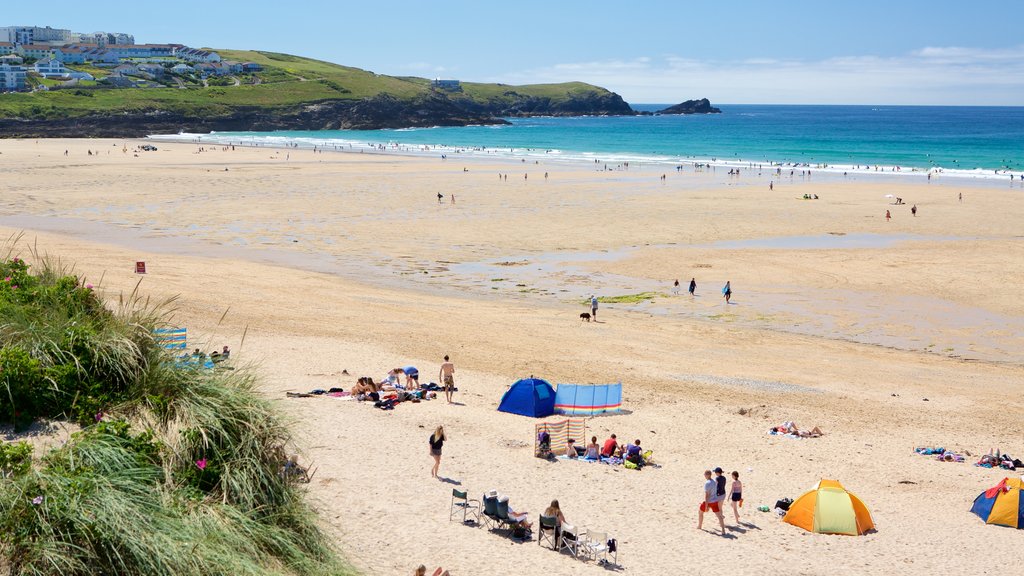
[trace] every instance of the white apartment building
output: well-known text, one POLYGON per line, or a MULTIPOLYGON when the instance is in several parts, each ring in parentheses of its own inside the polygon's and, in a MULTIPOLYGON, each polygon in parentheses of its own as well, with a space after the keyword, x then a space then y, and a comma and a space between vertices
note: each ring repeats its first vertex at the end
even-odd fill
POLYGON ((60 44, 72 41, 72 34, 70 30, 47 27, 25 26, 9 26, 7 27, 0 27, 0 42, 8 42, 16 44, 31 44, 54 43, 60 44))
POLYGON ((0 64, 0 92, 17 91, 25 90, 26 86, 26 71, 24 67, 5 64, 0 64))

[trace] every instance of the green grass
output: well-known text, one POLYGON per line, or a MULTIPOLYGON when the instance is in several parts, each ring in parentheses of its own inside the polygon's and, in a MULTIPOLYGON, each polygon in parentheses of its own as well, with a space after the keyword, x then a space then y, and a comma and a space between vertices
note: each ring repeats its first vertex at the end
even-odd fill
MULTIPOLYGON (((0 118, 53 119, 81 117, 87 115, 166 111, 191 116, 221 117, 243 107, 267 107, 284 108, 330 100, 364 99, 386 93, 399 99, 407 100, 430 93, 430 81, 424 78, 387 76, 360 69, 292 55, 262 51, 216 50, 225 60, 260 63, 266 69, 258 74, 263 84, 204 88, 198 85, 184 90, 172 88, 97 90, 93 98, 74 97, 62 91, 8 94, 0 98, 0 118)), ((556 102, 571 96, 594 92, 607 93, 604 89, 578 82, 517 86, 463 82, 463 92, 449 94, 454 100, 469 99, 482 103, 509 102, 513 100, 506 92, 527 96, 544 97, 556 102)), ((73 69, 90 73, 99 78, 109 75, 109 70, 88 65, 74 65, 73 69)))
POLYGON ((58 575, 119 574, 169 576, 180 574, 240 575, 319 575, 352 573, 331 548, 296 485, 280 472, 291 440, 287 423, 256 390, 256 374, 242 366, 234 370, 208 370, 177 366, 153 337, 153 329, 167 324, 168 303, 153 303, 136 292, 105 303, 58 261, 37 258, 30 266, 6 256, 0 295, 0 414, 7 413, 18 397, 17 410, 28 410, 25 398, 68 398, 67 377, 81 363, 88 394, 96 393, 104 402, 89 409, 102 411, 97 420, 61 446, 32 460, 26 444, 3 444, 0 457, 0 563, 10 575, 58 575), (57 373, 46 372, 53 367, 66 367, 57 373))
MULTIPOLYGON (((643 292, 641 293, 613 296, 604 296, 598 297, 598 302, 610 304, 635 304, 667 296, 665 294, 657 292, 643 292)), ((590 299, 583 300, 583 304, 590 304, 590 299)))

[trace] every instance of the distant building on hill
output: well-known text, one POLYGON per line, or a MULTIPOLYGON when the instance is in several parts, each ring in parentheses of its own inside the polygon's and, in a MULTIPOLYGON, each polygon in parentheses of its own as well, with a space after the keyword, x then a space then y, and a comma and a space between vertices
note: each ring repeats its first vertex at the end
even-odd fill
POLYGON ((112 45, 135 45, 134 35, 122 33, 95 32, 86 34, 71 34, 78 37, 72 40, 79 43, 95 44, 101 47, 112 45))
POLYGON ((0 28, 0 41, 16 44, 24 44, 29 45, 33 44, 54 43, 60 44, 73 41, 72 31, 64 29, 55 29, 50 27, 22 26, 11 26, 0 28))
POLYGON ((8 54, 6 55, 0 56, 0 64, 19 65, 23 64, 23 58, 15 54, 8 54))
POLYGON ((68 72, 61 61, 51 58, 45 58, 47 59, 38 60, 33 67, 35 72, 46 78, 65 76, 68 72))
POLYGON ((52 46, 44 44, 18 44, 15 49, 16 53, 26 58, 40 59, 53 57, 54 53, 54 49, 52 46))
POLYGON ((0 55, 9 55, 15 53, 15 46, 12 42, 0 41, 0 55))
POLYGON ((259 72, 263 70, 262 65, 252 62, 246 62, 242 64, 243 71, 247 73, 254 72, 259 72))
POLYGON ((7 64, 0 64, 0 92, 22 91, 26 89, 26 68, 19 66, 15 66, 7 64))
POLYGON ((221 61, 221 57, 216 52, 186 47, 180 47, 175 54, 180 59, 192 62, 207 63, 215 63, 221 61))
POLYGON ((438 89, 450 91, 461 91, 461 84, 459 80, 453 80, 451 79, 445 80, 438 78, 431 82, 431 86, 438 89))

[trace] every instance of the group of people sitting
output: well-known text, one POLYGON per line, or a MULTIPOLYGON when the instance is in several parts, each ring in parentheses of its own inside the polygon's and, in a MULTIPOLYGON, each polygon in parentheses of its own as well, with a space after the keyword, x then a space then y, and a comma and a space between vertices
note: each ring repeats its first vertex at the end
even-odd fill
POLYGON ((803 438, 818 438, 825 435, 818 426, 813 427, 810 431, 800 430, 793 421, 786 421, 780 425, 769 429, 769 434, 774 435, 786 435, 803 438))
POLYGON ((982 456, 976 464, 976 466, 988 468, 1000 468, 1008 470, 1015 470, 1024 467, 1024 463, 1019 459, 1015 459, 1011 456, 1001 452, 997 449, 992 449, 989 453, 982 456))
POLYGON ((357 382, 350 390, 351 395, 360 401, 373 401, 376 407, 384 409, 393 409, 398 403, 408 401, 416 402, 429 399, 436 398, 437 391, 419 387, 417 382, 415 386, 403 385, 395 380, 386 379, 380 382, 374 382, 373 377, 360 377, 357 382))
MULTIPOLYGON (((629 444, 619 444, 616 434, 612 434, 602 445, 598 444, 597 437, 592 435, 591 442, 584 447, 576 446, 575 439, 569 437, 565 451, 567 458, 594 461, 604 461, 615 464, 622 463, 628 467, 637 469, 646 465, 651 453, 642 451, 640 438, 629 444)), ((547 458, 552 455, 550 435, 545 428, 538 436, 538 456, 547 458)))

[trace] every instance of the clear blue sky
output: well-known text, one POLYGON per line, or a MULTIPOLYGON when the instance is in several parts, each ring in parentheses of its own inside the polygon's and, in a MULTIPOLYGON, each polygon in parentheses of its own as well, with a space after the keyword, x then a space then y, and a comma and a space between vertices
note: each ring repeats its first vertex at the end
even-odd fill
POLYGON ((584 80, 611 88, 632 103, 671 102, 705 96, 720 103, 830 103, 1024 105, 1024 0, 959 1, 937 0, 743 2, 617 2, 562 0, 498 2, 453 0, 434 2, 400 0, 351 2, 318 0, 296 2, 178 1, 163 3, 103 3, 57 0, 42 4, 9 2, 0 13, 0 25, 48 25, 80 31, 132 32, 138 42, 177 42, 195 46, 272 50, 307 56, 390 74, 518 83, 584 80))

